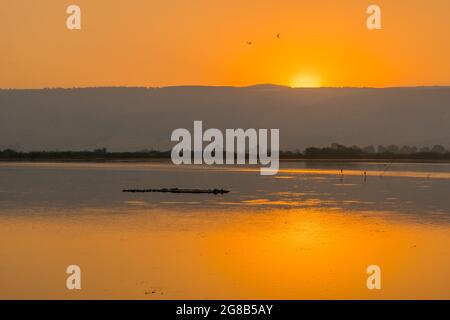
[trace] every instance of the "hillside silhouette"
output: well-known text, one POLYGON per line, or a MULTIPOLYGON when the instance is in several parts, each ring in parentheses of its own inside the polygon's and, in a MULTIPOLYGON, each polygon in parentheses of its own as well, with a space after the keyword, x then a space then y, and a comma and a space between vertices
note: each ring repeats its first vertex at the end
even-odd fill
POLYGON ((357 145, 363 147, 369 145, 411 145, 432 147, 437 144, 450 148, 450 87, 422 87, 377 89, 369 88, 332 88, 298 89, 267 84, 247 87, 222 87, 188 86, 157 88, 101 88, 22 90, 0 90, 0 150, 11 148, 17 151, 50 150, 69 150, 78 151, 105 148, 111 151, 168 150, 174 145, 170 141, 171 132, 177 128, 186 128, 192 132, 193 120, 202 120, 205 128, 280 128, 280 149, 285 150, 302 150, 311 146, 324 147, 336 141, 345 145, 357 145))

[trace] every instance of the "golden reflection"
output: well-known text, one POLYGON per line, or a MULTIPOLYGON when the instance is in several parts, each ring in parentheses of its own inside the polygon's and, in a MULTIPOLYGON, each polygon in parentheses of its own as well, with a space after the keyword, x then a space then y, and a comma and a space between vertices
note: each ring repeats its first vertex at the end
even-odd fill
MULTIPOLYGON (((365 170, 348 169, 343 171, 343 176, 362 176, 366 171, 367 177, 396 177, 434 179, 450 179, 450 172, 436 172, 422 171, 424 172, 416 171, 399 171, 365 170)), ((342 175, 341 171, 336 169, 332 170, 322 169, 278 169, 279 174, 289 174, 298 175, 305 174, 328 175, 335 175, 341 177, 342 175)), ((256 172, 260 169, 248 168, 236 168, 229 168, 229 170, 244 172, 256 172)), ((277 176, 273 177, 277 179, 277 176)))
MULTIPOLYGON (((194 171, 206 171, 219 172, 223 171, 242 172, 260 172, 260 167, 224 166, 190 165, 181 166, 176 166, 166 160, 161 161, 155 161, 132 163, 124 163, 120 162, 116 163, 62 163, 48 162, 36 163, 32 162, 14 163, 0 163, 0 167, 49 168, 59 168, 67 170, 87 169, 92 170, 96 170, 100 169, 104 170, 117 169, 134 171, 139 170, 157 169, 161 171, 182 171, 188 169, 194 171)), ((344 176, 363 176, 365 171, 368 177, 398 177, 413 178, 436 179, 450 179, 450 172, 440 171, 421 171, 379 170, 368 170, 347 169, 343 170, 344 176)), ((341 176, 341 171, 337 169, 327 169, 323 168, 313 169, 298 169, 280 168, 277 175, 272 177, 276 179, 292 179, 294 175, 310 174, 319 175, 316 177, 309 177, 309 179, 315 179, 320 180, 322 175, 332 175, 341 176)))
POLYGON ((363 212, 350 214, 339 210, 313 210, 308 209, 272 210, 252 212, 250 208, 225 212, 146 210, 135 207, 124 214, 103 210, 82 210, 59 212, 44 212, 38 216, 21 217, 16 215, 3 216, 0 222, 0 242, 2 258, 2 271, 0 275, 0 298, 114 298, 159 299, 172 298, 247 299, 384 298, 423 298, 450 299, 450 226, 412 224, 406 220, 388 221, 383 213, 363 212), (79 264, 83 271, 83 290, 74 293, 65 289, 65 268, 70 264, 79 264), (377 263, 382 269, 383 288, 380 292, 366 290, 366 266, 377 263))

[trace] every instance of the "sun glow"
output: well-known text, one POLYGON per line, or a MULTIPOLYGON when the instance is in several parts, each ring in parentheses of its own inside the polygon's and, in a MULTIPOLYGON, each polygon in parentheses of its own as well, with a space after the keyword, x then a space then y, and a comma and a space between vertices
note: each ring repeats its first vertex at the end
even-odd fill
POLYGON ((300 74, 302 75, 298 75, 294 78, 293 79, 291 83, 291 87, 296 88, 316 88, 321 86, 321 83, 320 78, 315 75, 311 74, 300 74))

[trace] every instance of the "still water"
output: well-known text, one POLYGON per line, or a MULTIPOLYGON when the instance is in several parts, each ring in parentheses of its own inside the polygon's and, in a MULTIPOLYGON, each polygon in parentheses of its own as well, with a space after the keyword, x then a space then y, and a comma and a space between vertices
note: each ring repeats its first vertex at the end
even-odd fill
POLYGON ((450 164, 358 163, 316 162, 283 162, 277 176, 259 176, 259 168, 239 167, 174 166, 163 162, 149 163, 0 163, 0 298, 99 298, 164 299, 169 298, 228 299, 431 298, 450 298, 450 164), (224 188, 232 191, 224 195, 192 194, 128 194, 120 191, 127 188, 165 188, 224 188), (82 291, 66 290, 66 267, 72 264, 80 265, 82 272, 82 291), (368 290, 366 286, 366 267, 375 264, 382 268, 382 290, 368 290))

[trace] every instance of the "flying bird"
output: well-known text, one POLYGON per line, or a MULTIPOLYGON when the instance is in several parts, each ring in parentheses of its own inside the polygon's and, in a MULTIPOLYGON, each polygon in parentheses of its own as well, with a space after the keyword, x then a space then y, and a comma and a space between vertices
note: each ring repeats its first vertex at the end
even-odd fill
POLYGON ((249 45, 252 45, 252 42, 250 41, 245 42, 249 45))
POLYGON ((280 34, 279 32, 276 36, 279 40, 280 38, 280 34))

